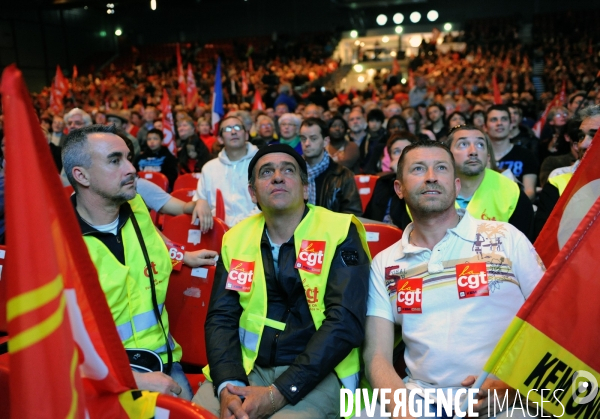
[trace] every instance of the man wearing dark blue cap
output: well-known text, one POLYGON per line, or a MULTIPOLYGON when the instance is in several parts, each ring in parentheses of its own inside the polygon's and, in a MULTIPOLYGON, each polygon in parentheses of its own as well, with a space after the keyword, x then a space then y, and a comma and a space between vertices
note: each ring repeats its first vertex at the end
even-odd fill
POLYGON ((339 418, 339 392, 341 384, 354 391, 358 383, 359 361, 357 349, 363 340, 370 257, 362 224, 353 215, 336 213, 306 203, 308 196, 308 180, 306 164, 300 155, 287 145, 272 145, 260 149, 249 164, 249 193, 262 212, 246 219, 227 232, 223 239, 222 254, 218 263, 205 328, 209 366, 204 371, 207 379, 192 401, 222 417, 251 418, 271 416, 277 418, 339 418))

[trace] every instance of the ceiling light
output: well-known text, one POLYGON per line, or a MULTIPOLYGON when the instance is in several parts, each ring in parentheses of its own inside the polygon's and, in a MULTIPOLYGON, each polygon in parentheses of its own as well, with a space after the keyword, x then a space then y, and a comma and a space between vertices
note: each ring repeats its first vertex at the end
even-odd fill
POLYGON ((115 31, 115 35, 117 36, 121 36, 122 34, 122 30, 120 29, 116 29, 115 31))
POLYGON ((404 31, 403 30, 402 26, 396 26, 395 29, 395 33, 400 34, 404 31))
POLYGON ((362 72, 363 70, 363 66, 361 64, 357 64, 353 66, 354 71, 358 73, 362 72))
POLYGON ((437 20, 439 16, 439 13, 435 10, 431 10, 427 13, 427 17, 429 21, 433 22, 437 20))
POLYGON ((452 24, 450 23, 445 23, 444 26, 444 30, 449 31, 452 29, 452 24))
POLYGON ((350 37, 352 38, 356 38, 358 36, 358 32, 356 30, 352 30, 350 33, 350 37))
POLYGON ((397 13, 393 15, 393 22, 396 24, 401 24, 404 20, 404 15, 401 13, 397 13))
POLYGON ((358 78, 358 82, 363 83, 365 80, 364 76, 359 76, 358 78))
POLYGON ((382 26, 386 24, 387 22, 387 16, 383 14, 381 14, 377 16, 376 21, 378 25, 382 26))
POLYGON ((388 36, 384 36, 383 38, 382 36, 382 42, 385 43, 389 42, 389 38, 388 36))
POLYGON ((418 23, 419 22, 421 18, 421 14, 420 13, 415 11, 410 14, 410 21, 414 23, 418 23))

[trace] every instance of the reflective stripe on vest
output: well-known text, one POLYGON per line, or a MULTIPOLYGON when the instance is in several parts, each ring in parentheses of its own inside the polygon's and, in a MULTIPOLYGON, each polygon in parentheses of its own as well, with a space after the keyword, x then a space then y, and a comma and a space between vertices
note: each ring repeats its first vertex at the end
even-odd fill
MULTIPOLYGON (((267 295, 260 243, 264 228, 264 218, 260 213, 244 220, 226 233, 223 239, 222 255, 224 265, 228 270, 232 259, 254 263, 254 271, 251 292, 239 292, 240 304, 244 310, 239 323, 239 335, 242 348, 242 358, 245 371, 248 375, 253 368, 257 356, 263 329, 267 326, 283 331, 287 324, 267 318, 267 295)), ((324 300, 321 293, 325 290, 329 273, 336 248, 346 239, 350 223, 354 223, 358 231, 365 252, 370 255, 366 238, 366 233, 361 223, 352 215, 335 213, 325 209, 308 204, 309 210, 294 232, 296 255, 301 247, 302 240, 326 241, 321 274, 309 273, 303 270, 298 270, 305 290, 316 290, 314 303, 308 305, 316 329, 320 328, 325 316, 324 300)), ((344 386, 353 391, 357 388, 360 368, 358 348, 355 348, 335 369, 337 375, 344 386)), ((202 371, 210 381, 210 370, 208 366, 202 371)))
MULTIPOLYGON (((508 222, 516 207, 519 198, 520 192, 518 185, 513 181, 502 175, 490 169, 485 169, 485 174, 484 178, 467 206, 466 210, 476 219, 508 222)), ((412 216, 408 207, 406 205, 407 213, 412 221, 412 216)), ((460 206, 455 201, 455 208, 459 210, 460 206)))
POLYGON ((559 193, 559 196, 562 195, 572 177, 573 177, 573 173, 563 173, 565 174, 558 175, 548 179, 548 182, 557 188, 559 193))
MULTIPOLYGON (((147 268, 141 247, 131 221, 129 221, 121 228, 126 264, 122 265, 101 241, 90 235, 83 236, 91 258, 98 272, 100 283, 105 295, 120 337, 124 347, 149 349, 159 353, 164 362, 167 362, 166 344, 162 329, 156 318, 152 302, 149 279, 146 272, 147 268)), ((156 294, 162 321, 167 333, 170 332, 167 311, 163 307, 172 266, 166 246, 151 221, 147 208, 140 196, 136 195, 129 203, 136 217, 150 257, 155 281, 156 294)), ((173 350, 173 361, 178 362, 181 357, 181 348, 169 335, 170 345, 173 350)))

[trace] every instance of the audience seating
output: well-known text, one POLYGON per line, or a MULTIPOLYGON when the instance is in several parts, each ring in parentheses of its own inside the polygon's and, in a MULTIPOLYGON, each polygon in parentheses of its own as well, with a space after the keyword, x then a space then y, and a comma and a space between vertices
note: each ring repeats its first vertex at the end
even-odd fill
POLYGON ((188 374, 188 365, 196 370, 207 365, 206 343, 204 329, 216 266, 206 266, 192 269, 187 266, 183 266, 180 271, 173 271, 171 275, 165 303, 169 317, 170 331, 176 341, 182 346, 183 352, 182 363, 194 392, 196 391, 200 381, 204 381, 204 376, 200 374, 188 374))
POLYGON ((162 188, 163 190, 168 191, 169 186, 169 182, 167 177, 163 174, 158 172, 145 172, 142 171, 138 172, 138 177, 146 179, 162 188))
POLYGON ((0 419, 10 419, 10 403, 9 380, 9 373, 8 354, 0 355, 0 419))
POLYGON ((362 205, 363 212, 365 211, 368 204, 372 196, 378 176, 370 175, 355 175, 355 180, 359 193, 362 205))
POLYGON ((159 394, 156 403, 157 410, 160 408, 169 412, 168 416, 161 416, 157 415, 154 417, 167 417, 170 419, 217 419, 217 417, 203 408, 197 405, 182 399, 161 394, 159 394))
POLYGON ((186 251, 191 251, 203 249, 214 250, 220 253, 222 238, 228 228, 222 220, 213 217, 213 228, 206 233, 201 232, 198 225, 191 225, 191 215, 183 214, 178 216, 170 218, 166 220, 163 229, 163 233, 171 240, 179 244, 184 246, 186 251))
POLYGON ((197 188, 199 173, 187 173, 179 175, 175 181, 173 189, 175 191, 181 189, 188 188, 195 189, 197 188))
POLYGON ((216 189, 216 201, 215 216, 221 220, 225 221, 226 214, 223 196, 221 191, 220 189, 216 189))
POLYGON ((171 194, 172 197, 179 199, 187 203, 188 202, 192 201, 193 196, 195 191, 195 189, 189 188, 184 188, 180 189, 175 189, 171 194))
POLYGON ((363 223, 367 233, 367 239, 371 257, 375 257, 380 252, 401 239, 403 231, 397 227, 381 223, 363 223))

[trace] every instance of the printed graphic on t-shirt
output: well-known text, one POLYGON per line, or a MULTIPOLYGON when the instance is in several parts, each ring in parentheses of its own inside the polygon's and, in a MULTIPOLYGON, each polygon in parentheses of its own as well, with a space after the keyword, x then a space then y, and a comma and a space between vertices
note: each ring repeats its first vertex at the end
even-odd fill
POLYGON ((151 172, 160 172, 166 158, 165 155, 161 157, 152 157, 144 158, 139 161, 139 165, 140 171, 151 172))
POLYGON ((481 262, 486 264, 487 286, 489 294, 500 288, 501 283, 507 281, 519 285, 512 270, 512 263, 506 256, 504 245, 507 234, 507 228, 504 223, 494 222, 484 222, 478 225, 472 248, 474 255, 474 259, 471 263, 481 262))

